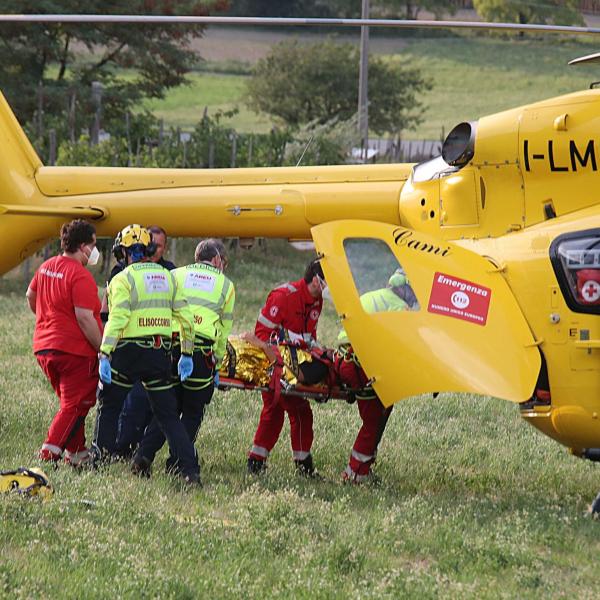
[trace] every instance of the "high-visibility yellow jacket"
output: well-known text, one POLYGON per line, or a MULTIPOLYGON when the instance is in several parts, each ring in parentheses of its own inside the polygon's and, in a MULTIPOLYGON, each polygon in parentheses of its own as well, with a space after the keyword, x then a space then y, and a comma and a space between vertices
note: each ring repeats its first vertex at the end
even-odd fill
POLYGON ((174 320, 180 324, 182 353, 192 354, 194 337, 193 316, 184 293, 178 286, 172 274, 165 268, 153 262, 141 262, 130 265, 111 280, 107 292, 109 308, 109 318, 105 328, 100 351, 108 355, 114 350, 119 339, 137 338, 158 335, 171 338, 174 320))
MULTIPOLYGON (((409 309, 409 305, 396 294, 392 288, 380 288, 360 295, 360 301, 363 308, 367 313, 371 313, 391 311, 400 311, 409 309)), ((349 340, 343 326, 338 335, 337 342, 338 345, 349 344, 349 340)))
POLYGON ((367 313, 371 313, 391 311, 400 311, 409 309, 408 304, 395 293, 392 288, 383 288, 364 293, 359 299, 364 309, 367 313))
MULTIPOLYGON (((172 271, 178 286, 184 293, 193 314, 195 334, 214 342, 213 349, 217 362, 217 366, 220 364, 225 352, 227 340, 232 328, 235 299, 235 289, 233 283, 217 268, 205 262, 200 262, 176 269, 172 271)), ((176 324, 174 330, 179 330, 176 324)))

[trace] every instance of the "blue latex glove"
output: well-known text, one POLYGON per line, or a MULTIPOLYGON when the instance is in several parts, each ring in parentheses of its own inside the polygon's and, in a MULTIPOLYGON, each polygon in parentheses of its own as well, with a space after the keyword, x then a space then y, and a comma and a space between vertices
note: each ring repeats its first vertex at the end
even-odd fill
POLYGON ((220 372, 216 371, 213 378, 214 383, 214 387, 215 389, 218 388, 219 384, 219 373, 220 372))
POLYGON ((103 383, 107 384, 111 384, 112 380, 111 366, 109 358, 105 356, 102 356, 99 361, 99 373, 100 379, 103 383))
POLYGON ((192 373, 193 369, 193 360, 191 356, 187 356, 182 354, 178 362, 178 372, 180 379, 182 382, 189 378, 192 373))

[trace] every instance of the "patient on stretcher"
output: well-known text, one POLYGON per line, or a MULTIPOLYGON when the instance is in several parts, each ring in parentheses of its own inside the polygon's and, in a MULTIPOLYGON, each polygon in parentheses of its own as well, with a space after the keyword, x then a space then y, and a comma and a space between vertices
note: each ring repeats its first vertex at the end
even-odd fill
POLYGON ((329 374, 327 350, 319 351, 322 356, 322 360, 313 352, 288 344, 271 345, 261 340, 255 334, 247 332, 237 336, 229 336, 227 348, 220 370, 220 376, 243 381, 261 387, 268 387, 274 365, 279 365, 281 369, 281 378, 290 385, 300 384, 309 386, 321 383, 325 385, 329 384, 329 374))

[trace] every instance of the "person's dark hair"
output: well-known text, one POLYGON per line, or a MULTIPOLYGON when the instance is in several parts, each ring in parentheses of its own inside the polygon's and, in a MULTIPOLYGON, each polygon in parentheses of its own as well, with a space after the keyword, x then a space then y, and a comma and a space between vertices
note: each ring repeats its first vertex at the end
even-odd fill
POLYGON ((160 234, 164 235, 165 239, 165 243, 166 242, 168 237, 166 231, 161 227, 157 225, 152 225, 145 228, 152 234, 160 234))
POLYGON ((313 279, 315 275, 319 276, 320 278, 325 279, 320 263, 320 259, 315 259, 309 263, 306 268, 304 276, 305 283, 310 283, 313 279))
POLYGON ((209 238, 199 242, 195 251, 195 262, 210 261, 216 256, 219 255, 224 262, 227 262, 227 255, 226 248, 220 239, 209 238))
POLYGON ((96 231, 94 226, 86 221, 81 219, 77 219, 63 224, 60 231, 61 245, 62 250, 71 253, 76 252, 81 244, 88 244, 92 242, 96 231))

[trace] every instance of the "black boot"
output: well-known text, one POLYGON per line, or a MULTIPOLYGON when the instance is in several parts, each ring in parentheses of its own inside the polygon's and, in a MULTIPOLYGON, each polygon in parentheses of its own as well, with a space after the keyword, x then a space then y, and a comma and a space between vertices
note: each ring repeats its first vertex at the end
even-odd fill
POLYGON ((146 457, 135 454, 130 464, 131 472, 136 475, 142 478, 151 478, 151 467, 152 463, 146 457))
POLYGON ((248 473, 253 475, 257 475, 261 474, 265 472, 267 467, 265 460, 260 460, 249 456, 247 463, 247 469, 248 473))
POLYGON ((308 454, 306 458, 302 460, 295 460, 296 469, 298 474, 302 476, 309 477, 315 477, 316 473, 314 468, 312 455, 308 454))

